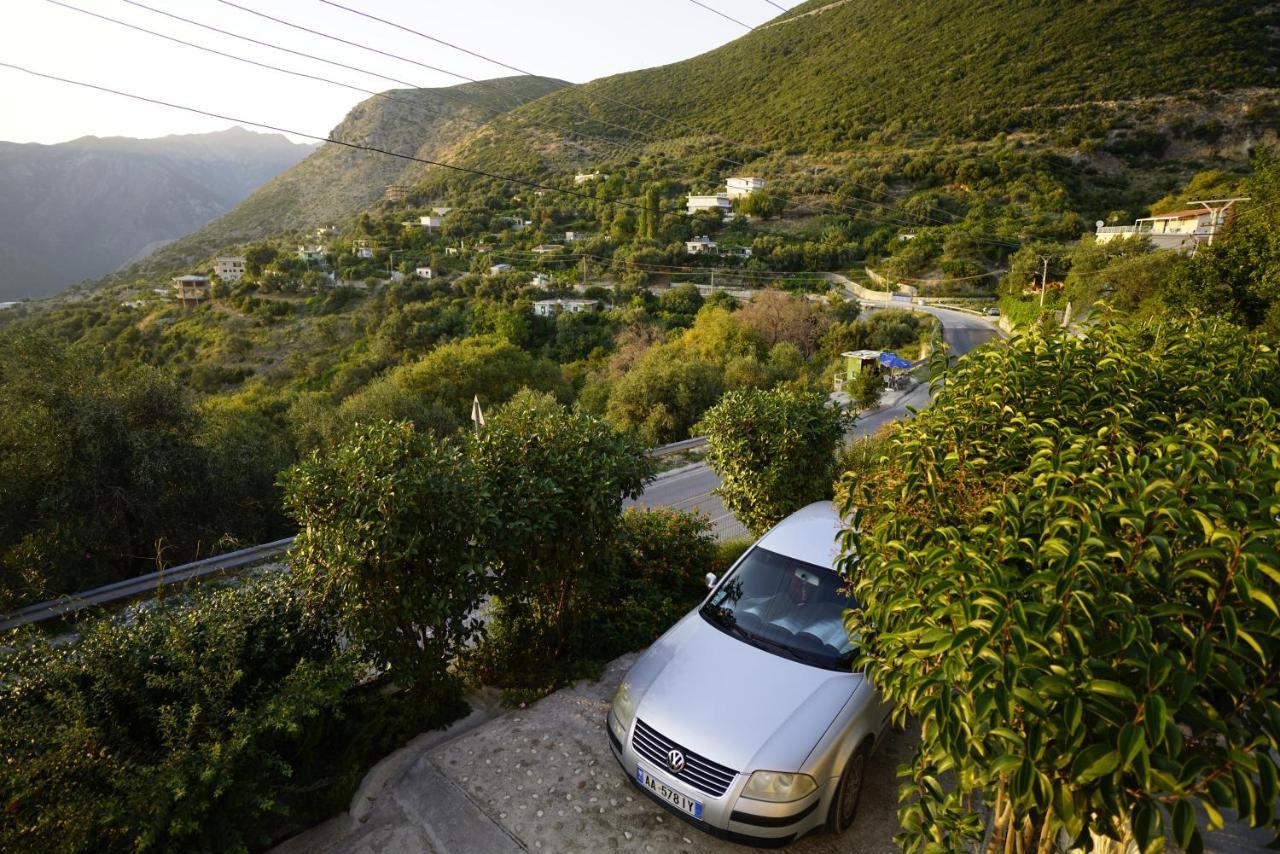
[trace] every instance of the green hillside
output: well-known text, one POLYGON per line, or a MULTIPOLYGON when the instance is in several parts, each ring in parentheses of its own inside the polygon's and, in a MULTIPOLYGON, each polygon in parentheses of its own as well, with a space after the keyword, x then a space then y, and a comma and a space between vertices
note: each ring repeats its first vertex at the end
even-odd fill
POLYGON ((615 134, 608 121, 665 137, 688 135, 702 128, 751 145, 799 146, 809 150, 838 147, 863 141, 889 123, 922 134, 981 137, 1053 121, 1051 115, 1026 108, 1274 85, 1279 47, 1267 30, 1279 20, 1273 4, 1256 0, 1215 1, 1127 0, 998 0, 976 4, 965 0, 810 0, 782 19, 696 58, 666 66, 609 77, 547 97, 517 114, 531 118, 564 121, 558 110, 588 111, 601 122, 592 133, 615 134), (679 121, 677 125, 617 104, 618 100, 679 121))
MULTIPOLYGON (((292 230, 342 222, 382 198, 391 184, 416 182, 425 167, 420 164, 327 143, 308 158, 270 181, 228 214, 158 252, 127 273, 150 273, 179 267, 205 257, 219 248, 292 230)), ((329 135, 335 139, 373 146, 389 151, 431 159, 440 159, 494 117, 519 103, 540 97, 567 85, 563 81, 533 77, 515 77, 439 89, 394 90, 358 103, 329 135)))

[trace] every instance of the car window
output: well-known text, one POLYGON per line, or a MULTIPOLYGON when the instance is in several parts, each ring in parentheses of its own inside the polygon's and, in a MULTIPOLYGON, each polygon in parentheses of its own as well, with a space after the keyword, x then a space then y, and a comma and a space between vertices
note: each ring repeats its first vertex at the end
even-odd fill
POLYGON ((844 611, 857 607, 856 600, 845 591, 846 581, 833 570, 788 557, 756 546, 742 560, 702 609, 703 616, 717 626, 761 648, 817 666, 844 669, 851 660, 854 646, 843 624, 844 611))

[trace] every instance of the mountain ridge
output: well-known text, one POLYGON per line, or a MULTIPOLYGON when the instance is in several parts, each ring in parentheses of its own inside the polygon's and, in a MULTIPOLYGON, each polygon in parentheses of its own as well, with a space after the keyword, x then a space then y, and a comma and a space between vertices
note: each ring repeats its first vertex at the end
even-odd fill
POLYGON ((108 274, 148 246, 177 238, 237 205, 260 184, 309 154, 313 146, 290 142, 279 134, 262 134, 236 128, 205 134, 187 134, 148 139, 84 137, 57 144, 0 142, 0 258, 0 299, 49 296, 76 282, 108 274))

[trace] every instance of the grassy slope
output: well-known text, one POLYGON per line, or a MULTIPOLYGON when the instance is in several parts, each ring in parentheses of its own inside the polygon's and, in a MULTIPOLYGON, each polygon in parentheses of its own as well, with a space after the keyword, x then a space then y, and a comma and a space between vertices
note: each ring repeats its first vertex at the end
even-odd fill
MULTIPOLYGON (((702 129, 751 145, 815 152, 852 146, 892 122, 905 131, 977 139, 1046 118, 1028 107, 1184 93, 1191 89, 1276 85, 1280 51, 1265 30, 1278 16, 1259 0, 1176 2, 1169 0, 1040 0, 991 0, 851 0, 808 16, 800 13, 830 5, 830 0, 811 0, 781 20, 698 57, 671 65, 618 75, 556 92, 505 118, 569 125, 570 113, 589 114, 599 121, 581 127, 596 135, 626 137, 613 123, 646 132, 633 140, 695 136, 702 129), (617 104, 611 98, 680 120, 678 125, 617 104)), ((466 161, 491 165, 519 147, 493 139, 467 146, 466 161)))
MULTIPOLYGON (((340 222, 381 199, 392 183, 412 183, 425 167, 415 163, 327 143, 301 163, 273 179, 228 214, 168 246, 123 273, 127 276, 144 275, 181 266, 205 257, 222 246, 231 245, 290 230, 340 222)), ((331 133, 331 137, 425 158, 439 158, 465 139, 471 137, 484 122, 523 101, 539 97, 568 84, 545 78, 507 78, 482 84, 466 84, 445 89, 393 90, 390 98, 372 97, 357 105, 331 133)))

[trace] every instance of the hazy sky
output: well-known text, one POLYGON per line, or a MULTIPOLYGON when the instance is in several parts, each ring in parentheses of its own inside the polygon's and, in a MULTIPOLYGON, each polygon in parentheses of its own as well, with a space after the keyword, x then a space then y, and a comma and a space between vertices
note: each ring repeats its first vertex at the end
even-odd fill
MULTIPOLYGON (((168 42, 41 0, 4 0, 5 24, 0 30, 0 62, 317 135, 325 135, 364 94, 326 84, 288 76, 168 42)), ((347 5, 455 43, 535 73, 580 82, 619 72, 660 65, 697 55, 743 34, 746 30, 686 0, 338 0, 347 5)), ((0 141, 55 143, 85 135, 148 137, 223 129, 230 123, 40 79, 0 67, 0 141)), ((420 86, 453 85, 463 80, 286 27, 214 0, 137 0, 146 5, 256 39, 384 74, 420 86)), ((364 45, 478 79, 509 75, 507 70, 314 0, 233 0, 238 4, 364 45)), ((64 0, 68 4, 226 52, 380 92, 398 84, 223 36, 117 0, 64 0)), ((707 4, 754 26, 782 13, 767 0, 702 0, 707 4)), ((801 0, 778 0, 788 8, 801 0)))

